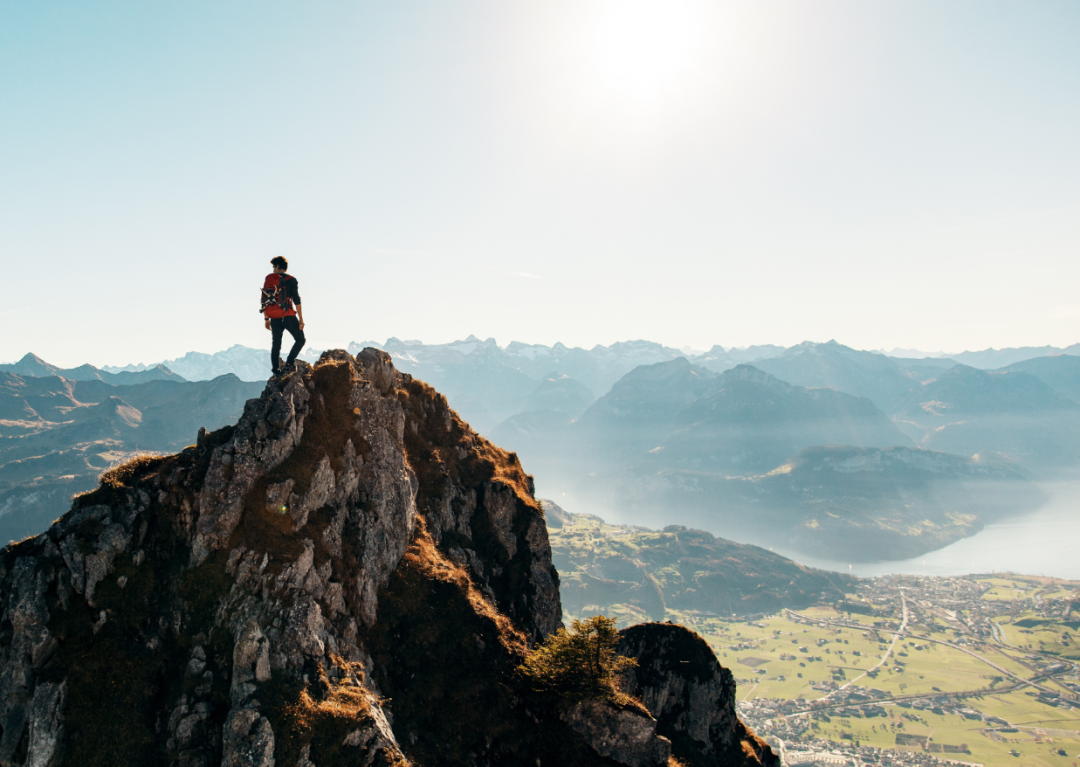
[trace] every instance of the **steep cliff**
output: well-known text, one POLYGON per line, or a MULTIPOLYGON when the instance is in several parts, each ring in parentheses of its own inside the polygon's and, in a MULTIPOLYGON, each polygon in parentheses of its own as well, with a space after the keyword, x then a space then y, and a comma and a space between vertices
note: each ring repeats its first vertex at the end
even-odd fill
POLYGON ((674 750, 686 767, 718 767, 735 764, 760 764, 766 767, 780 767, 780 762, 771 749, 738 719, 735 709, 735 684, 731 672, 721 666, 705 640, 686 628, 668 623, 648 623, 630 627, 621 632, 619 654, 637 659, 637 666, 628 672, 621 686, 626 692, 639 698, 656 719, 658 734, 670 739, 674 750))
MULTIPOLYGON (((370 348, 355 356, 333 351, 248 402, 237 425, 199 436, 198 443, 174 456, 138 459, 106 473, 97 489, 76 499, 70 511, 40 536, 6 547, 0 559, 0 765, 131 765, 313 767, 343 764, 417 765, 658 764, 682 750, 644 710, 567 713, 565 705, 526 693, 517 670, 527 651, 561 625, 558 585, 542 514, 520 461, 475 434, 431 387, 394 370, 385 353, 370 348), (617 743, 624 734, 603 724, 614 717, 638 740, 617 743)), ((731 764, 760 764, 760 754, 748 752, 731 764)))

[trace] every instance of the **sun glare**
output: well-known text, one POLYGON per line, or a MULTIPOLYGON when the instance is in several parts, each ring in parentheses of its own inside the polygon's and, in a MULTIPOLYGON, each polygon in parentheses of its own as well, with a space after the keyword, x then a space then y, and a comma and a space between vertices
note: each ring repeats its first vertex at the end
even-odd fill
POLYGON ((595 29, 595 50, 599 78, 604 87, 637 100, 648 101, 676 83, 692 64, 699 41, 699 27, 693 7, 685 3, 648 0, 610 0, 603 8, 595 29))

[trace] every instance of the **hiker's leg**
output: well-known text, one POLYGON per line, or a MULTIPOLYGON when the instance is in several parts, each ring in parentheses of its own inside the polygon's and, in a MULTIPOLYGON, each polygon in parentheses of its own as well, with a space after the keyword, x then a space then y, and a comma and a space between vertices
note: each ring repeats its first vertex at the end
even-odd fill
POLYGON ((271 352, 271 366, 272 370, 275 374, 279 371, 280 357, 280 353, 283 335, 285 328, 284 321, 280 318, 275 318, 271 320, 272 343, 271 352))
POLYGON ((303 330, 299 326, 299 322, 296 315, 285 317, 283 321, 285 327, 293 337, 294 342, 286 361, 286 365, 291 367, 305 344, 306 340, 303 330))

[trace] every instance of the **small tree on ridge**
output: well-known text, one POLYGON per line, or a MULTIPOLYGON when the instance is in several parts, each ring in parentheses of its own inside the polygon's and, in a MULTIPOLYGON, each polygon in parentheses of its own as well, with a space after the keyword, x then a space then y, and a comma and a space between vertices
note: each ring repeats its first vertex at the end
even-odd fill
POLYGON ((598 615, 584 620, 574 620, 570 631, 561 628, 547 639, 544 644, 534 649, 519 668, 531 688, 538 692, 557 694, 573 700, 588 698, 603 698, 622 704, 630 700, 619 688, 618 676, 625 670, 637 665, 637 660, 617 655, 618 633, 615 621, 605 616, 598 615))

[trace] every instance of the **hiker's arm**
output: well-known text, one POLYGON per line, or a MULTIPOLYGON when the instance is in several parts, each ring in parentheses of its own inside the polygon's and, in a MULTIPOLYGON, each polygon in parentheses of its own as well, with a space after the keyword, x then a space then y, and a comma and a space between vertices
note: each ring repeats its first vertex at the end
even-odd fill
POLYGON ((264 326, 267 330, 271 329, 271 319, 269 316, 265 316, 265 319, 264 326))
POLYGON ((290 297, 294 303, 298 316, 298 321, 301 328, 304 328, 304 323, 302 311, 302 303, 298 289, 298 281, 294 276, 289 285, 290 297))

